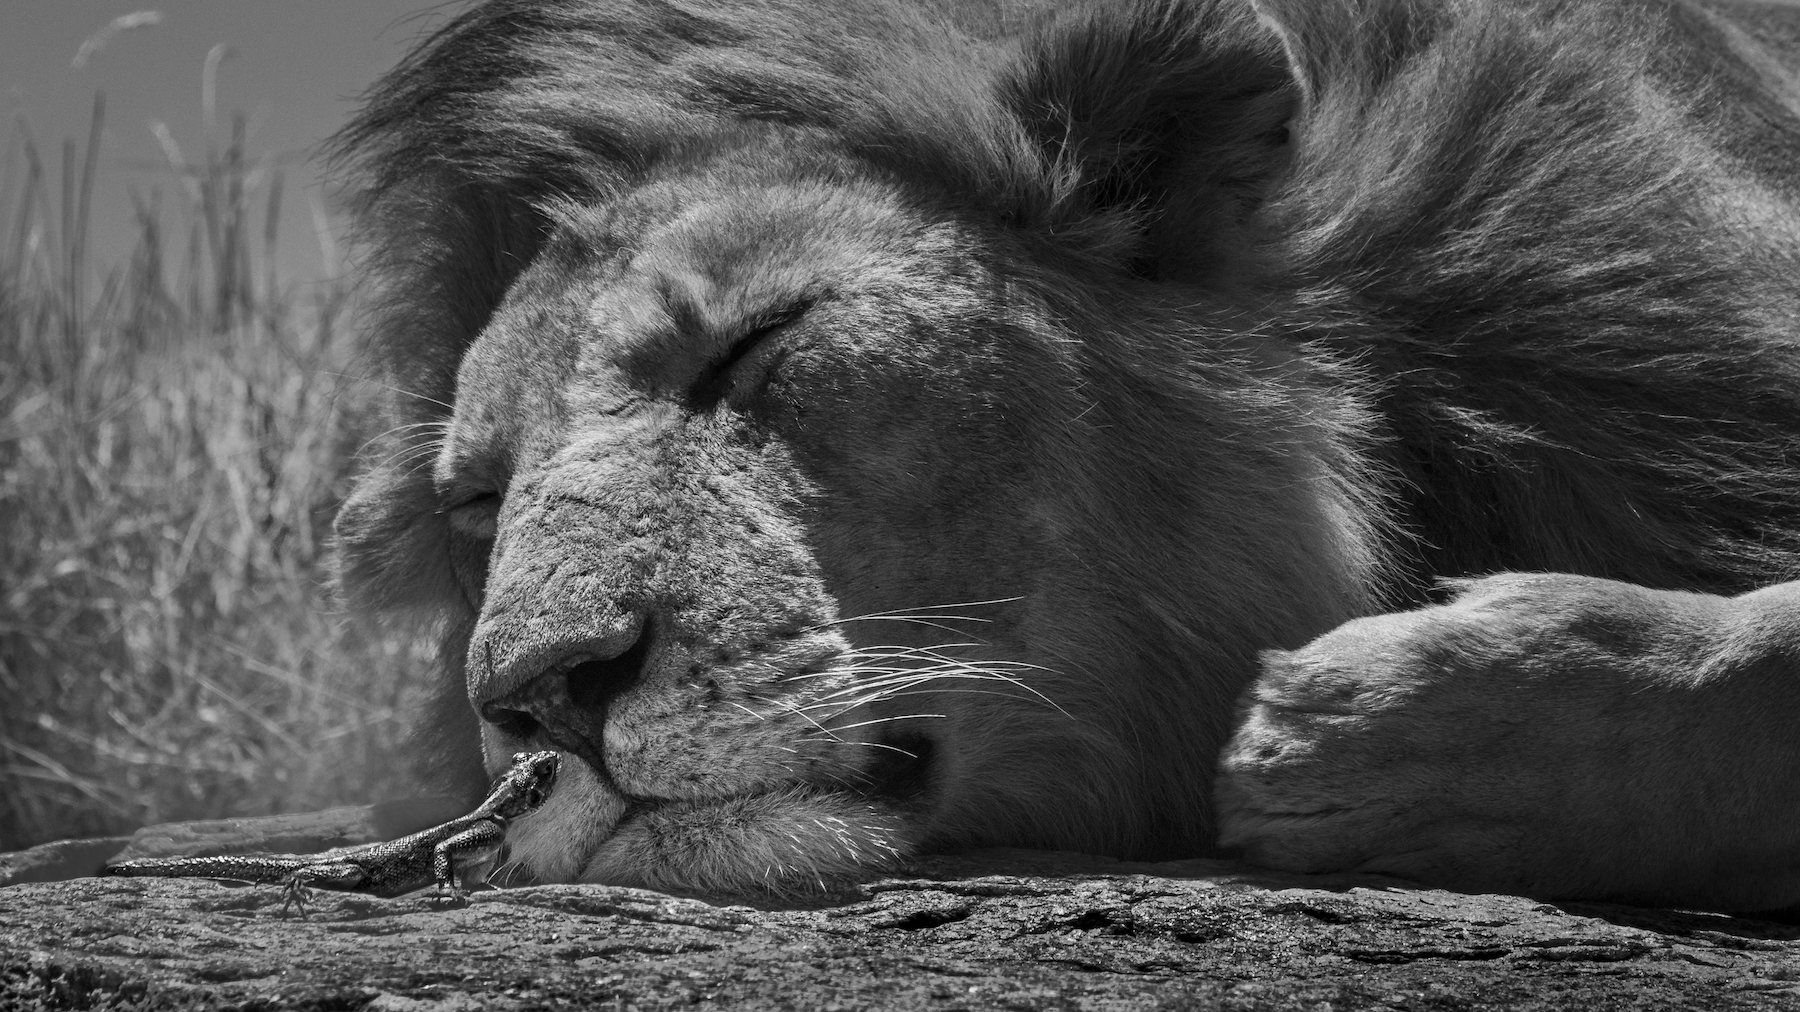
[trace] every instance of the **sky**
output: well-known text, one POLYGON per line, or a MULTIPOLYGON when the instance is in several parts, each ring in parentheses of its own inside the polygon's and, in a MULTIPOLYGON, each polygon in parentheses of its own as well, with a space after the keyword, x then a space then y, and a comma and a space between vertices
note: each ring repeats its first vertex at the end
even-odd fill
POLYGON ((0 97, 6 104, 6 146, 0 149, 0 172, 19 180, 17 117, 24 114, 53 181, 59 181, 63 138, 85 143, 96 91, 103 91, 107 105, 93 216, 95 262, 103 269, 123 258, 132 222, 130 194, 160 188, 165 206, 182 197, 168 158, 150 124, 161 121, 189 163, 202 160, 207 141, 202 99, 203 68, 215 43, 231 47, 217 70, 217 118, 212 141, 221 148, 229 139, 232 112, 246 115, 250 158, 274 157, 284 173, 279 264, 286 277, 316 277, 327 268, 309 204, 331 205, 315 155, 320 142, 339 127, 355 107, 355 97, 404 54, 412 43, 466 4, 413 0, 0 0, 0 97), (72 64, 83 41, 122 15, 145 11, 160 14, 159 22, 119 32, 77 67, 72 64))

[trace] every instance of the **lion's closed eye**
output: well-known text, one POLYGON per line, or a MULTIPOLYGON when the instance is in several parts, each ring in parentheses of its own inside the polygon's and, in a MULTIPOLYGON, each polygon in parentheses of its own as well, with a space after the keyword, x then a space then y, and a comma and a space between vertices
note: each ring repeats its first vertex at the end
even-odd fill
POLYGON ((708 366, 691 390, 691 400, 696 407, 706 409, 717 405, 731 388, 733 369, 769 338, 800 320, 815 302, 811 299, 803 299, 773 309, 750 319, 744 332, 717 361, 708 366))
POLYGON ((439 511, 447 518, 452 530, 459 534, 482 541, 491 541, 496 537, 498 513, 503 500, 500 495, 492 493, 478 493, 464 497, 439 511))

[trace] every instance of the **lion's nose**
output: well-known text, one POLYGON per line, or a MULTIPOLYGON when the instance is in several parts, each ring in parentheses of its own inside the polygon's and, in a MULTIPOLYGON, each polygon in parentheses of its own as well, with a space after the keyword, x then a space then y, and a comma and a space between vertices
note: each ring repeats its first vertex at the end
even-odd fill
POLYGON ((635 639, 611 656, 597 656, 591 648, 575 649, 547 663, 543 672, 514 691, 480 704, 481 717, 515 739, 530 739, 542 731, 551 741, 596 761, 604 735, 604 727, 611 702, 641 680, 653 640, 653 622, 645 620, 635 639))

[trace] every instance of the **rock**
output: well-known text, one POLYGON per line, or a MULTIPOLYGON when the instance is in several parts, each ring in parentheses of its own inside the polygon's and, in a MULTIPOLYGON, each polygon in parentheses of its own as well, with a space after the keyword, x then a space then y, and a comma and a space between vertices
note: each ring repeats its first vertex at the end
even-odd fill
POLYGON ((109 837, 50 842, 21 851, 0 854, 0 886, 25 883, 57 881, 93 875, 132 841, 130 837, 109 837))
POLYGON ((908 874, 869 883, 852 894, 808 907, 759 909, 615 887, 544 886, 477 893, 464 907, 439 906, 426 892, 389 900, 316 892, 308 917, 284 917, 279 887, 230 887, 204 880, 87 879, 0 888, 0 1007, 363 1008, 396 1012, 583 1007, 623 1010, 697 1006, 731 1009, 1568 1009, 1572 1008, 1771 1009, 1800 1007, 1800 926, 1721 915, 1447 893, 1369 877, 1284 876, 1211 860, 1143 865, 1073 855, 992 851, 918 862, 908 874))
POLYGON ((125 848, 110 859, 119 860, 176 856, 207 856, 254 851, 305 854, 336 847, 387 840, 442 823, 465 813, 469 806, 450 798, 429 797, 386 802, 368 806, 349 806, 308 813, 161 824, 137 830, 125 848))

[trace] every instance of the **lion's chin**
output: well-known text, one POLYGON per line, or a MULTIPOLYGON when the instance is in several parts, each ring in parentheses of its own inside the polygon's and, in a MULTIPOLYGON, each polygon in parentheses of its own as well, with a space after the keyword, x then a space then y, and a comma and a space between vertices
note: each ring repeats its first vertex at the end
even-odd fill
POLYGON ((863 797, 804 786, 785 787, 762 793, 711 800, 633 802, 622 797, 581 762, 567 762, 555 796, 541 811, 519 821, 508 835, 513 881, 605 883, 692 894, 772 898, 795 897, 825 893, 893 866, 906 854, 904 819, 886 806, 863 797))

